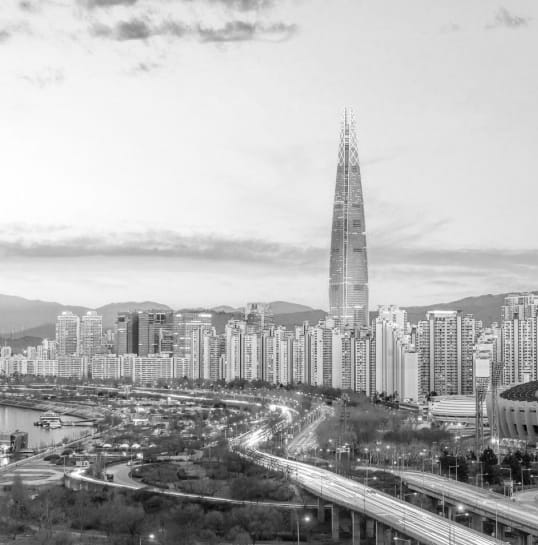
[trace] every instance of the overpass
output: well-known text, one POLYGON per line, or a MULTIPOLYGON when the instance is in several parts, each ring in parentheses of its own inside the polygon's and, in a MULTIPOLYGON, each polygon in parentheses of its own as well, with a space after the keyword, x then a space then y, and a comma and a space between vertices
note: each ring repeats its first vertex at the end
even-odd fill
POLYGON ((369 537, 375 534, 377 545, 384 545, 414 541, 421 545, 498 545, 508 543, 456 523, 449 518, 444 518, 366 486, 361 483, 326 470, 293 460, 288 460, 259 450, 255 448, 272 434, 273 430, 259 429, 235 438, 231 445, 238 452, 258 464, 273 470, 285 472, 292 481, 321 500, 332 503, 333 515, 332 519, 333 539, 338 540, 340 508, 351 511, 353 545, 361 544, 361 516, 366 519, 366 531, 369 537), (374 524, 375 532, 371 532, 371 520, 374 524))
POLYGON ((454 506, 461 504, 471 513, 471 523, 475 529, 482 531, 483 517, 495 521, 498 535, 502 535, 507 527, 517 529, 522 535, 520 541, 526 545, 533 545, 538 537, 538 509, 527 504, 521 504, 497 493, 434 474, 409 471, 400 472, 392 470, 392 474, 399 475, 408 488, 438 500, 442 506, 448 505, 450 513, 454 506))

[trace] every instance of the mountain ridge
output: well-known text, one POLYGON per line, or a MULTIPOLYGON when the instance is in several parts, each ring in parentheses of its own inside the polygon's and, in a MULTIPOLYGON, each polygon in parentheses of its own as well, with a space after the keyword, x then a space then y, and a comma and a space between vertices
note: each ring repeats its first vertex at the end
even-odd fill
MULTIPOLYGON (((112 328, 117 313, 137 309, 173 310, 171 306, 153 301, 142 301, 114 302, 92 309, 86 306, 64 305, 60 303, 0 294, 0 338, 21 338, 25 336, 35 338, 54 338, 56 315, 68 310, 81 315, 93 309, 103 316, 104 329, 112 328)), ((529 292, 510 292, 472 296, 444 303, 416 306, 400 306, 408 312, 408 319, 412 324, 424 319, 428 310, 458 310, 471 314, 487 326, 500 320, 500 310, 504 297, 516 293, 533 293, 529 292)), ((273 308, 275 324, 290 327, 301 324, 306 321, 314 325, 326 316, 326 311, 299 304, 282 301, 275 301, 268 304, 273 308)), ((242 318, 244 307, 234 308, 225 304, 208 309, 200 308, 215 313, 217 331, 222 331, 227 320, 231 318, 242 318)), ((376 316, 377 311, 370 311, 370 320, 376 316)))

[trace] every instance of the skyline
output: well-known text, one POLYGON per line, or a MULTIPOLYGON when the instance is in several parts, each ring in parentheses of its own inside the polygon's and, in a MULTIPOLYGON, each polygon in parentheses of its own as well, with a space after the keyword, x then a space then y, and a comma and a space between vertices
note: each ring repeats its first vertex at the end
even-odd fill
POLYGON ((392 302, 401 306, 451 300, 468 295, 532 289, 538 266, 538 253, 533 237, 535 151, 537 116, 534 100, 538 86, 538 72, 526 54, 538 45, 535 30, 538 8, 531 2, 512 2, 493 6, 486 2, 399 3, 387 1, 378 7, 373 2, 212 1, 168 3, 161 0, 90 0, 83 2, 2 2, 0 13, 0 114, 7 121, 0 129, 4 161, 0 243, 2 291, 30 298, 96 307, 113 300, 158 300, 176 307, 238 305, 250 300, 289 300, 327 310, 327 263, 339 116, 345 104, 354 105, 358 122, 369 241, 372 306, 392 302), (350 51, 350 58, 341 59, 341 50, 350 51))

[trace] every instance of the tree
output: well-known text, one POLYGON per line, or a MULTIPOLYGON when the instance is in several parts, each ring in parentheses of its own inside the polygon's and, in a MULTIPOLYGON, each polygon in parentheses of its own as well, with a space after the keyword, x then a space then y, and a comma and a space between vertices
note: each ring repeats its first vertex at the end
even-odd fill
POLYGON ((244 507, 233 509, 231 515, 232 520, 240 527, 244 529, 251 537, 252 541, 252 545, 255 545, 256 541, 263 537, 272 537, 282 526, 283 521, 280 513, 276 509, 253 505, 249 505, 244 507))
POLYGON ((499 476, 498 459, 495 453, 492 449, 488 447, 482 453, 479 458, 480 462, 482 462, 483 466, 482 470, 484 479, 488 484, 495 484, 499 482, 499 476))
POLYGON ((19 474, 15 474, 11 485, 10 498, 10 512, 13 518, 19 520, 27 518, 30 513, 30 498, 27 490, 19 474))
POLYGON ((207 513, 204 517, 204 527, 212 531, 217 534, 221 534, 224 530, 225 524, 224 516, 220 511, 212 510, 207 513))

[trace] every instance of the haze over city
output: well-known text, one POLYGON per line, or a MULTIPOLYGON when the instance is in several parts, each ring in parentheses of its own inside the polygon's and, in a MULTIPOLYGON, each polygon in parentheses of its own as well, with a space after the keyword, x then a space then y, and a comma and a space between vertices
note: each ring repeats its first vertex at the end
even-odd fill
POLYGON ((340 120, 344 105, 354 106, 364 192, 369 255, 371 308, 380 303, 425 304, 477 294, 534 289, 538 257, 534 234, 536 150, 538 72, 528 53, 538 47, 538 6, 529 0, 498 4, 480 1, 408 2, 213 0, 167 2, 163 0, 9 1, 0 5, 0 97, 3 203, 0 224, 1 282, 3 293, 91 306, 119 300, 157 300, 177 307, 229 304, 236 307, 248 300, 289 300, 327 309, 330 227, 340 120))

